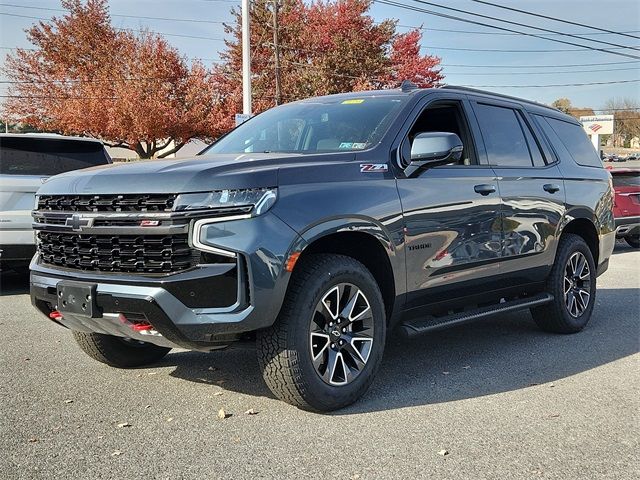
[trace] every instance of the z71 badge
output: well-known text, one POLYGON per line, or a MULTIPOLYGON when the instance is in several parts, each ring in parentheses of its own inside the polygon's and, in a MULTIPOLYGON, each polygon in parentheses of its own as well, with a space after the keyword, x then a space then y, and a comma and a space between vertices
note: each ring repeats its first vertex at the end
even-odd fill
POLYGON ((371 163, 367 163, 365 164, 360 164, 360 172, 387 172, 388 170, 388 165, 385 163, 377 164, 371 163))

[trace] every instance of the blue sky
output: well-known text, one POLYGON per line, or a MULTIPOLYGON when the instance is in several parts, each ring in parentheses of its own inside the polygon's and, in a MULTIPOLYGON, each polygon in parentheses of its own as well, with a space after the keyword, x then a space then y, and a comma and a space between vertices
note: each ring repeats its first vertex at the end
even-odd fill
MULTIPOLYGON (((424 26, 423 52, 440 56, 448 84, 487 86, 486 89, 548 103, 559 97, 569 97, 575 105, 602 108, 608 99, 626 97, 640 101, 640 83, 555 87, 540 87, 551 84, 585 83, 640 79, 640 61, 603 52, 585 50, 540 39, 510 34, 495 34, 495 30, 484 27, 410 11, 374 2, 371 13, 377 21, 392 17, 400 21, 398 31, 405 31, 411 26, 424 26), (593 65, 581 67, 565 67, 576 64, 601 64, 610 62, 631 62, 612 65, 593 65), (483 50, 521 50, 515 53, 483 50), (476 67, 481 65, 496 65, 488 68, 476 67), (543 69, 537 65, 549 65, 543 69), (523 88, 506 87, 518 85, 523 88), (536 52, 522 50, 544 50, 536 52)), ((206 59, 205 64, 211 64, 223 47, 223 26, 219 23, 200 23, 130 18, 115 15, 163 17, 174 19, 196 19, 214 22, 230 21, 229 7, 241 3, 231 0, 109 0, 114 27, 137 29, 145 28, 166 34, 166 39, 188 57, 206 59)), ((640 37, 640 3, 636 0, 492 0, 496 3, 604 28, 618 32, 633 32, 640 37)), ((13 47, 29 47, 23 30, 36 20, 25 17, 48 18, 61 12, 46 10, 60 8, 58 0, 0 0, 0 53, 2 57, 13 47)), ((581 27, 545 20, 499 9, 467 0, 431 0, 437 3, 478 13, 574 34, 595 33, 581 27)), ((640 48, 640 40, 609 34, 596 34, 588 37, 640 48)), ((417 4, 409 0, 395 0, 401 3, 472 19, 466 15, 417 4)), ((579 43, 587 43, 566 37, 552 36, 579 43)), ((6 84, 0 84, 0 94, 6 93, 6 84)), ((534 31, 511 25, 503 25, 518 30, 534 31)), ((587 42, 597 47, 607 47, 600 44, 587 42)))

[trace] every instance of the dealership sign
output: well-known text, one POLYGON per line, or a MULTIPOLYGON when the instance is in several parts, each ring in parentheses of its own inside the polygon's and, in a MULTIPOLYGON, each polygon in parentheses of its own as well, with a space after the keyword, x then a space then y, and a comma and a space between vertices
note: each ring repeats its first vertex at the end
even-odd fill
POLYGON ((599 115, 597 116, 581 116, 580 121, 587 134, 592 135, 600 135, 613 134, 614 119, 614 115, 599 115))

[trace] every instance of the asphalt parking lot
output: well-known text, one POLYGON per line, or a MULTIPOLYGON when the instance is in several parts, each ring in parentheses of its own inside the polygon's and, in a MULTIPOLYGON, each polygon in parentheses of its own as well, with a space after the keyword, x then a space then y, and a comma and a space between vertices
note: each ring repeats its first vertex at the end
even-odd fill
POLYGON ((599 279, 597 305, 590 325, 579 335, 559 336, 538 332, 528 313, 510 314, 403 343, 395 340, 389 344, 381 370, 369 393, 356 405, 331 415, 308 414, 274 399, 261 380, 252 348, 245 347, 207 354, 182 351, 172 353, 154 368, 115 370, 92 360, 77 349, 69 333, 37 315, 30 305, 25 279, 4 273, 0 301, 0 471, 5 479, 252 478, 457 478, 462 479, 555 478, 560 479, 639 478, 640 424, 640 252, 619 243, 607 273, 599 279), (221 421, 217 415, 221 407, 231 416, 221 421))

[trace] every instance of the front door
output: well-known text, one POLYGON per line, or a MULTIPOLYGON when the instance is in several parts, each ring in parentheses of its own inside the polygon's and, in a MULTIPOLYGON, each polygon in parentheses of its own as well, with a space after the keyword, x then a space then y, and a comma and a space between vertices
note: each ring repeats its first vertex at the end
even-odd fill
POLYGON ((440 131, 455 133, 460 137, 465 146, 462 160, 457 164, 446 165, 426 169, 414 178, 398 178, 397 184, 404 214, 407 275, 407 308, 410 309, 451 300, 450 293, 455 290, 456 296, 475 295, 493 287, 491 277, 497 276, 501 253, 500 200, 496 175, 488 165, 479 164, 472 133, 466 120, 464 101, 438 100, 427 105, 417 118, 403 141, 410 142, 417 133, 440 131))

